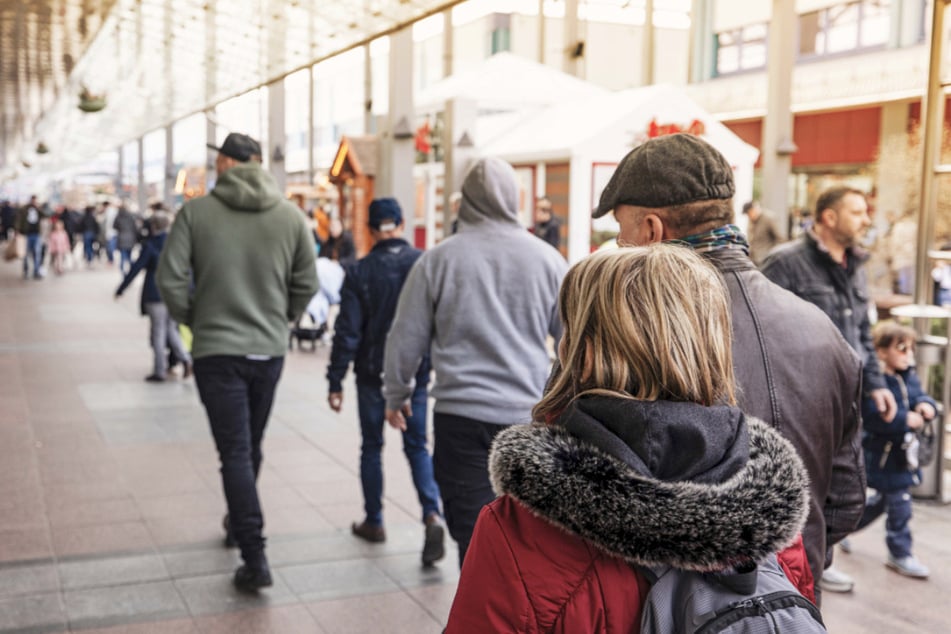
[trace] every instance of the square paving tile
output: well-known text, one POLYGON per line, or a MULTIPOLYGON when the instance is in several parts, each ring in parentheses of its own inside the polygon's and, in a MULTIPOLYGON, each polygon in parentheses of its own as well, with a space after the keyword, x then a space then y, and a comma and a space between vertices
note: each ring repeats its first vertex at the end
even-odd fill
POLYGON ((36 527, 0 530, 0 562, 18 561, 50 558, 54 554, 49 534, 45 527, 35 526, 36 527))
POLYGON ((318 634, 324 631, 318 624, 306 607, 298 605, 272 607, 267 609, 244 609, 240 611, 208 616, 198 617, 194 620, 202 634, 318 634))
POLYGON ((61 598, 59 594, 40 594, 35 596, 0 599, 0 631, 22 632, 41 631, 45 632, 62 631, 66 628, 67 619, 61 598))
POLYGON ((112 524, 102 524, 78 527, 52 528, 53 546, 58 556, 103 553, 119 553, 133 551, 154 551, 152 535, 143 522, 119 522, 112 524))
POLYGON ((294 593, 303 600, 307 601, 395 591, 399 587, 382 570, 366 560, 346 560, 294 566, 287 566, 280 568, 280 573, 294 593))
POLYGON ((262 590, 256 594, 248 594, 237 591, 232 584, 233 572, 176 579, 174 583, 187 604, 189 612, 192 616, 206 615, 251 608, 259 608, 296 603, 296 599, 279 573, 272 569, 273 586, 262 590))
POLYGON ((70 590, 131 584, 153 581, 168 580, 170 575, 165 567, 163 558, 157 554, 113 557, 77 560, 62 563, 58 565, 63 589, 70 590))
POLYGON ((242 563, 237 549, 227 549, 222 546, 220 540, 216 544, 206 549, 197 550, 193 549, 183 549, 163 552, 162 556, 165 562, 165 566, 172 578, 177 579, 196 576, 205 576, 232 572, 242 563))
POLYGON ((307 603, 307 608, 327 634, 377 634, 382 631, 397 633, 439 634, 444 626, 438 621, 412 597, 404 593, 386 593, 370 596, 362 596, 307 603))
POLYGON ((33 595, 59 591, 59 581, 55 564, 49 564, 0 567, 0 598, 24 595, 33 595))
POLYGON ((153 620, 185 617, 188 613, 184 602, 171 581, 157 582, 67 591, 63 593, 67 613, 71 626, 86 627, 115 625, 130 620, 134 621, 146 619, 153 620))
POLYGON ((81 630, 82 634, 200 634, 200 630, 191 618, 137 623, 126 623, 110 627, 81 630))

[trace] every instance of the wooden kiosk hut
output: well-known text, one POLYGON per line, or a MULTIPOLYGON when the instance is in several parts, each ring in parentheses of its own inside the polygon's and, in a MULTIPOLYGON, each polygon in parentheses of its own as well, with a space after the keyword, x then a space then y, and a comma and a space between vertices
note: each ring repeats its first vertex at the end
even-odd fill
POLYGON ((351 230, 358 257, 365 255, 373 246, 368 227, 368 207, 374 196, 374 180, 379 166, 379 139, 374 135, 362 136, 342 137, 329 174, 329 180, 338 188, 340 219, 345 229, 351 230))

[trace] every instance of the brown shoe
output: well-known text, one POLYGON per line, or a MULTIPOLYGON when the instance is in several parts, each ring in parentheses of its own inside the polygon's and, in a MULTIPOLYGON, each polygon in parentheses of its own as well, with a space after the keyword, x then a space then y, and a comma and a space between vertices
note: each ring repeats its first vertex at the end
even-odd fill
POLYGON ((437 513, 432 513, 425 520, 424 544, 422 552, 422 562, 424 567, 431 567, 438 561, 444 558, 445 554, 444 538, 445 532, 442 519, 437 513))
POLYGON ((185 362, 183 366, 183 371, 182 378, 185 379, 190 378, 193 374, 193 367, 191 362, 185 362))
POLYGON ((385 529, 381 526, 373 525, 365 521, 360 524, 352 523, 351 528, 352 534, 371 543, 381 543, 386 540, 385 529))

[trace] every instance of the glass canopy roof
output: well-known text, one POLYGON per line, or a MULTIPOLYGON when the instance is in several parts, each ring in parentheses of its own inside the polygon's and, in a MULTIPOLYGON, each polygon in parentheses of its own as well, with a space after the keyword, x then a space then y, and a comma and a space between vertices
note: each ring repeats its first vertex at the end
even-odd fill
POLYGON ((457 0, 0 0, 0 179, 37 163, 45 172, 80 163, 151 130, 365 42, 457 4, 457 0))

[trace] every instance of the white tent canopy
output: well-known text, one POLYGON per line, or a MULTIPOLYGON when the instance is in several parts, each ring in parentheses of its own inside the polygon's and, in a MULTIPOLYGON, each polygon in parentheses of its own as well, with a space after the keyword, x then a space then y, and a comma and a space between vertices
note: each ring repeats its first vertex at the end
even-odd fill
MULTIPOLYGON (((569 211, 569 259, 573 262, 587 254, 591 229, 590 213, 615 166, 627 152, 653 135, 679 130, 695 132, 718 149, 733 166, 736 185, 735 207, 738 211, 744 202, 751 199, 753 188, 753 169, 760 150, 746 143, 687 96, 681 88, 668 85, 658 85, 576 99, 560 101, 540 110, 525 113, 502 131, 498 131, 479 145, 480 154, 497 156, 516 164, 569 162, 571 166, 569 211)), ((595 230, 608 230, 615 224, 611 215, 596 221, 595 230)))
POLYGON ((500 52, 488 58, 478 65, 434 83, 416 95, 414 99, 417 111, 441 110, 447 100, 464 99, 476 102, 481 111, 516 110, 550 105, 564 100, 572 100, 610 94, 607 90, 556 69, 507 52, 500 52))

